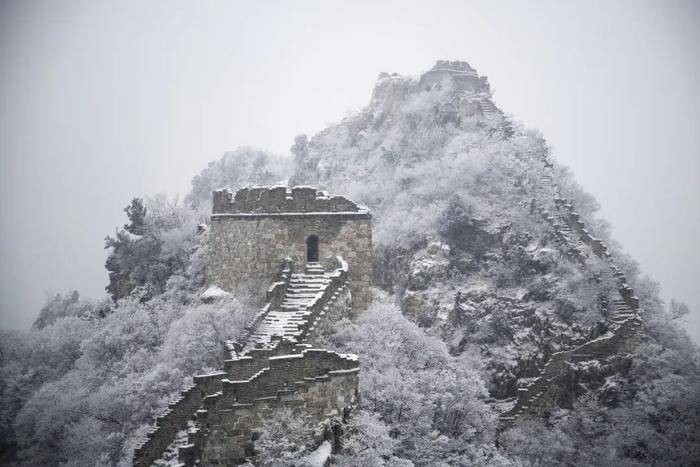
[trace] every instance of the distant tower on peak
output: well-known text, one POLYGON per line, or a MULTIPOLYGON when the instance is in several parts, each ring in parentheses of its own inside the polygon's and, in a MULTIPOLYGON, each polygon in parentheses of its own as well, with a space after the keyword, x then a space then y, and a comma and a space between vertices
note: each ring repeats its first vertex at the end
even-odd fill
POLYGON ((422 75, 419 84, 420 89, 431 90, 435 85, 450 79, 456 90, 469 91, 475 93, 481 93, 490 94, 490 87, 488 80, 485 76, 480 76, 466 61, 456 61, 438 60, 432 69, 422 75))

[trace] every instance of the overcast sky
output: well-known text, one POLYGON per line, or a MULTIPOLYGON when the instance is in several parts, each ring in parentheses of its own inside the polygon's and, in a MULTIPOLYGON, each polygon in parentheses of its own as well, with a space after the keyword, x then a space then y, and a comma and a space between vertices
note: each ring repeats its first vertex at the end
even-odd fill
POLYGON ((28 328, 42 305, 45 291, 77 289, 84 295, 100 297, 106 284, 104 237, 126 221, 122 210, 132 197, 158 193, 185 194, 193 176, 226 151, 245 144, 286 154, 295 134, 313 133, 367 103, 379 71, 418 74, 430 68, 437 59, 465 60, 490 79, 498 106, 525 124, 543 130, 557 160, 571 167, 580 183, 600 201, 603 214, 614 226, 614 236, 662 286, 663 297, 681 299, 694 309, 688 327, 700 341, 700 295, 697 291, 700 256, 700 50, 700 1, 405 1, 188 1, 0 1, 0 327, 28 328))

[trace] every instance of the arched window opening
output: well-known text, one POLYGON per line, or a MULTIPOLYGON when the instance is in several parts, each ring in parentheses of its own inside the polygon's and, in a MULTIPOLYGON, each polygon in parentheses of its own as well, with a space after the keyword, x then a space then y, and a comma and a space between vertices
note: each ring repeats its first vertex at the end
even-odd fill
POLYGON ((307 263, 312 262, 319 262, 318 236, 312 235, 307 238, 306 244, 307 246, 307 263))

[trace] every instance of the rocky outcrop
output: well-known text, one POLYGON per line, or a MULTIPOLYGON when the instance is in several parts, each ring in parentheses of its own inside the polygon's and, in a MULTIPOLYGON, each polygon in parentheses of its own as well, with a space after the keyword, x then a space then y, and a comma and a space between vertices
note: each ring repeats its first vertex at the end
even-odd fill
POLYGON ((452 300, 439 290, 433 290, 432 285, 446 279, 448 275, 450 249, 448 245, 440 242, 430 242, 426 248, 420 250, 413 255, 408 265, 406 281, 406 288, 401 295, 401 308, 405 316, 422 325, 428 326, 438 319, 445 319, 449 314, 453 304, 452 300))

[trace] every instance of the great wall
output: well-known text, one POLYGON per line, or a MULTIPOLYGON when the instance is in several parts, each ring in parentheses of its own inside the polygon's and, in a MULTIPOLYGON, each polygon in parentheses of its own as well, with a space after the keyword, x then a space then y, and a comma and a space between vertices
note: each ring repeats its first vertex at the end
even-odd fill
MULTIPOLYGON (((642 322, 640 317, 639 300, 630 286, 624 273, 615 263, 614 258, 604 243, 590 234, 571 203, 560 195, 559 187, 554 181, 553 165, 545 155, 542 160, 544 166, 542 179, 543 183, 538 192, 539 197, 532 200, 532 210, 543 218, 551 227, 557 242, 569 258, 580 263, 586 263, 589 251, 606 263, 611 270, 617 282, 618 299, 614 300, 612 313, 608 315, 608 332, 569 350, 554 353, 543 367, 538 376, 534 378, 523 378, 523 384, 518 387, 515 403, 511 408, 499 416, 502 428, 510 427, 518 417, 528 414, 540 414, 552 401, 551 392, 562 384, 561 379, 565 369, 573 364, 597 360, 616 354, 622 354, 633 351, 641 335, 642 322)), ((608 303, 602 303, 601 308, 607 308, 608 303)))
MULTIPOLYGON (((511 426, 517 418, 527 414, 541 413, 544 407, 552 402, 547 393, 559 386, 559 380, 565 369, 572 364, 591 361, 633 350, 643 333, 638 300, 624 273, 615 263, 614 258, 604 243, 590 234, 571 203, 561 196, 558 185, 554 182, 554 165, 545 154, 540 156, 543 167, 541 182, 531 203, 531 212, 542 217, 549 225, 558 244, 568 258, 582 264, 587 261, 589 252, 607 263, 617 282, 618 298, 613 301, 612 312, 607 316, 608 332, 574 348, 554 353, 540 371, 538 376, 533 378, 523 378, 512 407, 499 415, 502 430, 511 426)), ((494 136, 508 137, 513 132, 510 120, 493 104, 489 82, 465 62, 438 61, 432 69, 421 77, 419 86, 428 89, 445 83, 449 79, 457 92, 456 105, 464 115, 485 118, 491 122, 494 136)), ((609 304, 603 302, 600 307, 607 309, 609 304)))
POLYGON ((263 279, 272 276, 273 282, 266 293, 266 302, 237 340, 226 343, 227 358, 222 371, 194 376, 194 383, 186 388, 155 421, 155 425, 134 451, 133 466, 168 465, 230 465, 243 463, 255 455, 254 441, 263 425, 283 409, 289 409, 303 420, 312 441, 317 444, 334 436, 333 425, 339 423, 357 403, 359 362, 357 356, 313 348, 314 337, 325 333, 329 324, 367 305, 363 294, 352 296, 353 281, 368 281, 361 266, 354 270, 343 257, 320 253, 345 253, 356 264, 359 252, 371 252, 370 216, 368 211, 341 197, 332 197, 308 188, 265 187, 251 190, 240 190, 234 199, 227 191, 215 192, 213 228, 210 234, 210 255, 217 256, 226 249, 228 261, 211 261, 208 265, 209 285, 232 284, 241 272, 235 267, 246 268, 245 273, 263 279), (262 254, 256 245, 265 244, 265 238, 240 236, 240 230, 260 229, 261 222, 269 235, 266 240, 279 242, 262 254), (250 262, 258 262, 253 270, 250 262))
MULTIPOLYGON (((186 388, 155 421, 145 440, 134 451, 133 466, 155 466, 233 465, 248 461, 256 455, 254 441, 263 425, 283 409, 289 409, 303 417, 315 444, 336 435, 332 425, 342 420, 357 403, 359 362, 357 357, 313 348, 314 337, 326 333, 332 322, 365 309, 371 300, 373 258, 371 216, 369 210, 343 198, 310 187, 274 187, 241 188, 235 195, 225 189, 214 192, 207 265, 207 284, 230 290, 245 282, 272 284, 266 292, 266 302, 237 340, 226 343, 227 358, 222 371, 194 376, 194 383, 186 388)), ((591 253, 607 263, 617 281, 618 299, 614 300, 607 332, 574 348, 553 354, 536 377, 522 379, 511 408, 499 415, 501 431, 513 425, 518 418, 545 410, 568 367, 633 350, 642 334, 639 301, 606 245, 591 235, 570 202, 562 197, 554 180, 553 164, 544 155, 542 183, 531 203, 531 212, 545 220, 566 256, 583 265, 591 253)), ((464 62, 441 61, 421 77, 417 85, 428 90, 450 79, 457 89, 455 104, 462 114, 493 121, 495 132, 506 136, 511 130, 510 122, 492 102, 488 81, 464 62)), ((385 96, 384 108, 394 105, 391 75, 381 75, 378 87, 385 96)))

